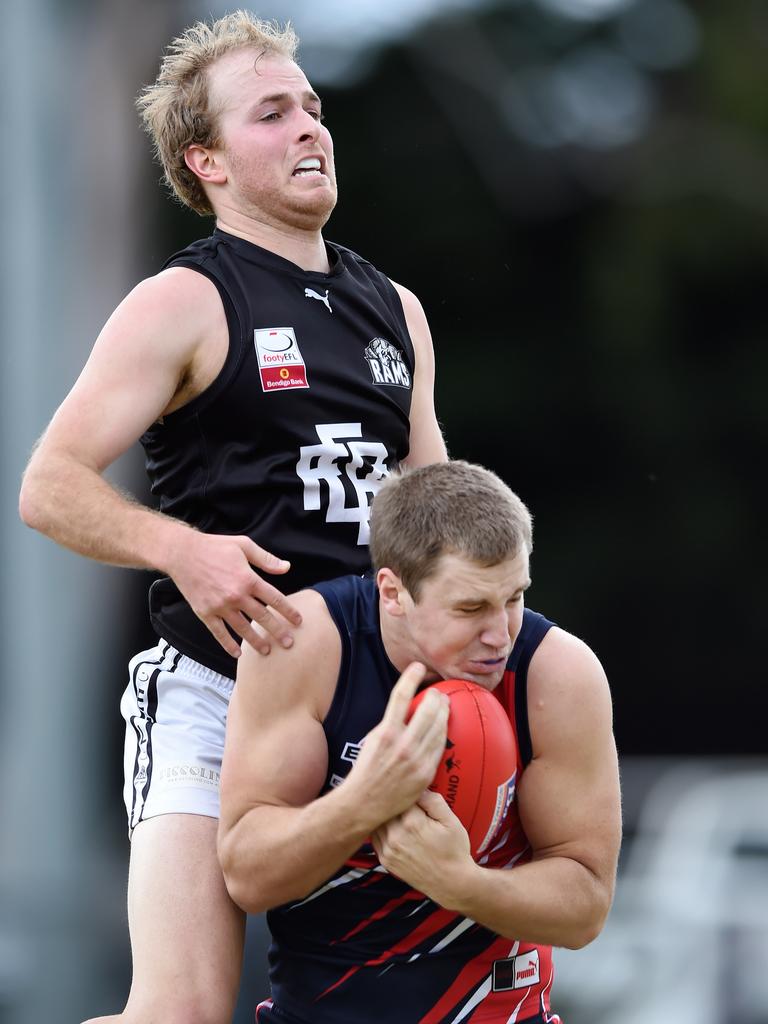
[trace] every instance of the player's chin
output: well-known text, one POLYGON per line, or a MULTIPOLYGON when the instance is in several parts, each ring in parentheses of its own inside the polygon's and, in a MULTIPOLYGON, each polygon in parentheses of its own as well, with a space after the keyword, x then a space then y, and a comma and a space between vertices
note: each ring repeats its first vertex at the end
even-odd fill
POLYGON ((292 205, 293 216, 306 229, 319 229, 323 227, 329 218, 336 204, 336 196, 335 191, 326 189, 306 193, 300 196, 296 196, 292 205))

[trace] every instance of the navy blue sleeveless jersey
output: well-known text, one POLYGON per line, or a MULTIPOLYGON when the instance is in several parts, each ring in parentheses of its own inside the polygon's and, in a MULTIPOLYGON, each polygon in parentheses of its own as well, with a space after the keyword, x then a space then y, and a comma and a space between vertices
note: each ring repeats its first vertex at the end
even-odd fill
MULTIPOLYGON (((256 1021, 292 1024, 360 1024, 374 1020, 383 1024, 448 1024, 462 1022, 556 1022, 549 1005, 552 970, 551 948, 503 938, 470 920, 442 908, 385 871, 368 843, 323 885, 302 900, 273 909, 267 916, 273 940, 269 955, 272 997, 259 1007, 256 1021)), ((374 581, 350 576, 314 586, 323 597, 342 637, 342 662, 336 692, 324 725, 329 748, 329 768, 323 792, 341 783, 354 764, 363 737, 380 721, 392 687, 399 674, 385 654, 379 630, 378 594, 374 581)), ((517 779, 531 758, 526 699, 527 669, 532 655, 553 623, 527 609, 501 684, 494 691, 509 714, 520 748, 517 779)), ((510 869, 530 858, 530 849, 513 800, 491 850, 479 862, 498 869, 510 869)))
MULTIPOLYGON (((407 455, 414 353, 399 296, 387 278, 366 261, 345 248, 327 244, 330 273, 305 272, 292 263, 243 239, 219 231, 170 258, 166 266, 191 268, 210 278, 220 292, 229 328, 229 351, 217 379, 193 401, 154 424, 142 438, 151 486, 161 510, 209 533, 244 534, 293 565, 288 575, 266 577, 286 594, 322 580, 368 569, 368 508, 383 477, 407 455)), ((171 580, 163 578, 151 587, 150 614, 156 631, 185 654, 226 675, 234 676, 234 664, 190 609, 171 580)))

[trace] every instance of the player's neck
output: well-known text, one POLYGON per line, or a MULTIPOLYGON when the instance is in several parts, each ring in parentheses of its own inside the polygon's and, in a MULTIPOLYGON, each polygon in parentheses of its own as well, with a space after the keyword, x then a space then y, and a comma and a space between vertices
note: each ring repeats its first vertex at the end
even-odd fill
POLYGON ((218 213, 216 226, 221 230, 254 243, 297 265, 306 271, 327 273, 330 269, 324 241, 320 230, 305 231, 295 228, 264 223, 230 210, 218 213))

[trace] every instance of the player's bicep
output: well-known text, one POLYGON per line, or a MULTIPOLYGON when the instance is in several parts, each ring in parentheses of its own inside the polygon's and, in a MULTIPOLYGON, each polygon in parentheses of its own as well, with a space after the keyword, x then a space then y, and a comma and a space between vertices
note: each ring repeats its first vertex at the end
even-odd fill
POLYGON ((536 857, 563 856, 573 858, 606 883, 612 882, 619 847, 621 826, 620 797, 616 750, 612 730, 612 707, 607 681, 598 660, 580 641, 556 629, 549 633, 531 661, 528 696, 533 758, 522 777, 517 796, 522 822, 536 857))
POLYGON ((304 591, 290 598, 303 615, 302 627, 296 631, 293 648, 275 648, 266 658, 246 646, 238 663, 237 680, 229 708, 221 783, 222 829, 231 828, 248 811, 259 805, 284 806, 302 806, 318 796, 325 780, 328 766, 327 742, 322 722, 334 693, 340 658, 340 638, 319 594, 313 591, 304 591))
POLYGON ((240 681, 236 686, 230 706, 221 780, 221 821, 224 832, 232 827, 249 811, 260 806, 303 806, 318 795, 325 779, 328 762, 327 744, 322 727, 306 705, 290 707, 286 705, 266 713, 261 702, 245 692, 249 688, 240 681))

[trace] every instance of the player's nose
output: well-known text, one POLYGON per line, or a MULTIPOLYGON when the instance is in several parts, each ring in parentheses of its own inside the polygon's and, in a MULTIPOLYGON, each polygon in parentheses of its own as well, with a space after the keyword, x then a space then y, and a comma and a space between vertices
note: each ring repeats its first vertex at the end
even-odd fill
POLYGON ((481 634, 481 640, 484 644, 497 650, 505 649, 509 641, 509 620, 506 609, 499 609, 485 620, 481 634))
POLYGON ((302 109, 297 113, 297 117, 299 141, 315 141, 320 137, 321 123, 318 118, 309 112, 302 109))

